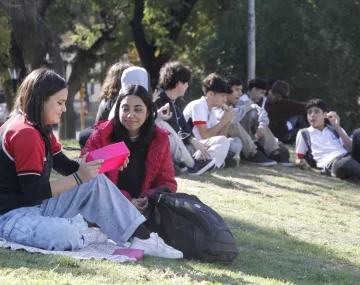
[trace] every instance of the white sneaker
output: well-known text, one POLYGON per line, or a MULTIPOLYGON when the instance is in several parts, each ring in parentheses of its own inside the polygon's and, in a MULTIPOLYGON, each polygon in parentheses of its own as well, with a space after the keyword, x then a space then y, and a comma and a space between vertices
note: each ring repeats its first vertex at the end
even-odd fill
POLYGON ((165 243, 161 237, 159 237, 157 233, 151 233, 149 239, 143 240, 136 237, 133 238, 130 247, 131 248, 143 250, 145 255, 160 257, 171 259, 179 259, 183 258, 183 254, 182 252, 177 250, 166 244, 165 243))
POLYGON ((108 237, 103 233, 101 229, 97 228, 86 228, 81 230, 80 229, 80 234, 82 234, 84 241, 84 246, 86 247, 92 244, 97 244, 106 243, 108 239, 108 237))

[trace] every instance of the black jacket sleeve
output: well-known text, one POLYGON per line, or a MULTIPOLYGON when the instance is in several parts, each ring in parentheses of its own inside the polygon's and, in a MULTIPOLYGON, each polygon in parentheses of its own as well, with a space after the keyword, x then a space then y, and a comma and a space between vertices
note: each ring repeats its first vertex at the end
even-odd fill
POLYGON ((102 101, 100 103, 97 114, 95 120, 95 124, 96 124, 101 121, 106 120, 108 120, 108 117, 112 108, 116 102, 117 96, 113 96, 113 97, 106 99, 102 99, 102 101))
POLYGON ((189 142, 190 138, 194 137, 194 136, 182 113, 183 109, 179 104, 179 102, 174 103, 169 99, 167 98, 166 94, 162 91, 160 91, 161 93, 158 100, 154 103, 156 109, 160 109, 163 106, 168 103, 170 104, 171 111, 173 115, 170 119, 166 121, 178 134, 182 140, 184 144, 189 144, 189 142))
POLYGON ((64 176, 67 176, 72 174, 79 170, 79 163, 73 160, 71 160, 62 152, 60 152, 53 156, 53 169, 57 171, 60 174, 64 176))
POLYGON ((19 182, 21 190, 23 194, 24 200, 24 204, 28 207, 35 206, 41 204, 43 200, 46 200, 52 198, 52 194, 49 180, 44 180, 43 177, 35 175, 23 175, 19 177, 19 182))

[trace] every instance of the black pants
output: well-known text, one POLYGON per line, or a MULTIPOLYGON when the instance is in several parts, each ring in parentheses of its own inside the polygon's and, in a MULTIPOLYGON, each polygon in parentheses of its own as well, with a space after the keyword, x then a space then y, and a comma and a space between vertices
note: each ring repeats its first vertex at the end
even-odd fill
POLYGON ((360 179, 360 129, 358 129, 354 132, 353 136, 352 147, 352 151, 350 155, 341 158, 333 163, 331 169, 332 173, 337 177, 343 179, 352 177, 355 178, 360 179))
POLYGON ((94 129, 92 128, 88 128, 84 129, 84 130, 80 132, 79 137, 79 144, 81 149, 83 149, 87 141, 90 136, 94 131, 94 129))

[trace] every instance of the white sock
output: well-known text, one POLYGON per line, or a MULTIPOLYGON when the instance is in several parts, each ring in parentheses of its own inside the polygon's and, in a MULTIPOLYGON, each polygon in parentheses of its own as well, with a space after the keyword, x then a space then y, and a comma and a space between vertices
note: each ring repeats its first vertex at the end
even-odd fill
POLYGON ((187 167, 192 168, 195 166, 195 162, 194 159, 190 158, 192 159, 190 159, 186 161, 184 161, 184 163, 187 167))

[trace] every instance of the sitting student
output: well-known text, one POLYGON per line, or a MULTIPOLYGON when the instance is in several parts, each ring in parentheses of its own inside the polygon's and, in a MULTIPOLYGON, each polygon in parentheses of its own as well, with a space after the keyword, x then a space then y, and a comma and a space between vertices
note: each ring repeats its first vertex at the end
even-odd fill
MULTIPOLYGON (((186 106, 183 113, 186 121, 192 129, 192 131, 197 139, 205 143, 208 141, 213 141, 221 144, 219 140, 224 141, 224 136, 227 136, 230 125, 235 116, 235 114, 231 107, 225 108, 224 114, 218 123, 214 108, 220 108, 225 105, 226 94, 232 93, 232 91, 228 84, 218 75, 214 73, 212 73, 205 78, 202 83, 203 91, 205 95, 199 99, 191 102, 186 106)), ((223 155, 231 165, 237 165, 232 162, 239 156, 242 147, 242 143, 240 139, 234 140, 234 138, 227 139, 229 144, 222 146, 223 155)))
POLYGON ((140 85, 131 85, 125 88, 122 88, 115 106, 115 117, 108 121, 104 121, 96 125, 96 129, 87 142, 82 154, 117 142, 124 141, 130 151, 129 166, 123 171, 115 170, 105 173, 108 177, 134 205, 142 214, 147 208, 148 204, 147 197, 151 196, 157 187, 166 186, 173 192, 177 192, 177 184, 174 178, 174 173, 168 137, 168 132, 156 126, 155 123, 156 114, 150 97, 145 88, 140 85))
POLYGON ((101 90, 100 97, 102 99, 99 106, 95 121, 95 125, 96 124, 101 121, 108 120, 109 114, 116 102, 116 100, 122 87, 122 83, 121 79, 123 75, 125 70, 131 67, 131 65, 124 63, 125 64, 117 62, 108 71, 101 90))
MULTIPOLYGON (((123 73, 127 68, 131 67, 131 65, 118 62, 111 66, 107 73, 106 77, 103 83, 100 95, 101 101, 97 113, 95 120, 95 125, 100 121, 107 120, 110 112, 115 104, 117 98, 122 85, 121 82, 121 78, 123 73)), ((93 127, 89 127, 80 132, 79 139, 79 143, 81 150, 85 145, 87 140, 91 134, 94 130, 93 127)))
POLYGON ((325 173, 330 173, 334 176, 341 178, 348 178, 352 177, 360 179, 360 129, 356 130, 353 136, 353 142, 340 125, 340 117, 334 112, 330 112, 325 102, 320 99, 313 99, 308 102, 306 106, 307 113, 307 117, 310 127, 298 132, 296 143, 296 153, 297 157, 296 164, 301 167, 309 167, 305 158, 310 146, 310 153, 315 161, 317 168, 323 169, 325 173), (304 130, 306 130, 310 140, 305 139, 305 135, 304 130), (325 123, 327 120, 331 123, 328 125, 325 123))
POLYGON ((267 101, 265 107, 269 117, 270 122, 268 127, 277 138, 284 143, 294 143, 296 138, 297 132, 301 129, 306 127, 305 120, 306 109, 305 108, 305 103, 299 102, 293 100, 289 100, 289 86, 285 81, 277 80, 272 86, 271 90, 269 92, 267 101))
POLYGON ((202 142, 195 138, 190 128, 184 119, 182 106, 179 101, 184 95, 191 79, 191 70, 179 61, 165 63, 160 70, 159 87, 160 87, 154 95, 160 98, 154 102, 157 109, 163 108, 161 107, 168 105, 173 115, 166 122, 172 127, 176 134, 169 137, 173 150, 173 155, 175 152, 175 161, 184 163, 187 168, 189 173, 194 171, 193 168, 204 171, 214 166, 219 167, 222 165, 226 156, 226 152, 221 148, 224 144, 228 146, 227 140, 223 137, 218 140, 207 140, 202 142))
MULTIPOLYGON (((199 160, 193 158, 189 153, 183 144, 181 139, 172 127, 168 123, 172 116, 172 112, 170 110, 170 106, 163 105, 165 106, 160 107, 157 111, 156 125, 168 131, 169 135, 168 137, 170 142, 170 149, 172 154, 173 160, 178 163, 183 162, 187 166, 187 170, 189 175, 200 175, 215 164, 215 159, 211 159, 199 160)), ((148 90, 148 75, 147 71, 143 68, 134 66, 127 69, 124 73, 121 79, 123 88, 133 85, 139 84, 148 90)), ((115 105, 109 116, 109 120, 113 118, 115 114, 115 105)), ((159 98, 159 93, 156 93, 152 98, 153 102, 159 98)), ((177 173, 177 175, 181 175, 181 170, 177 173)))
MULTIPOLYGON (((225 77, 225 81, 228 83, 232 90, 232 94, 227 94, 226 97, 225 103, 228 107, 232 107, 235 113, 235 117, 232 121, 229 128, 228 133, 228 137, 235 137, 239 138, 242 142, 243 146, 242 151, 242 156, 246 158, 247 161, 263 166, 267 166, 276 165, 278 162, 271 160, 258 150, 256 145, 250 136, 243 127, 240 123, 246 114, 251 108, 249 101, 247 104, 234 108, 242 94, 242 84, 241 80, 237 77, 230 75, 225 77)), ((217 108, 216 112, 218 120, 221 119, 224 114, 223 108, 217 108)))
MULTIPOLYGON (((153 95, 151 87, 149 83, 149 76, 147 72, 144 68, 136 66, 132 66, 124 70, 124 71, 121 76, 121 88, 125 88, 131 85, 140 85, 145 88, 151 98, 153 95)), ((115 102, 111 110, 107 119, 107 120, 111 120, 115 115, 115 108, 116 102, 115 102)), ((118 97, 120 93, 116 96, 118 97)), ((120 88, 119 92, 121 91, 121 89, 120 88)))
POLYGON ((20 87, 11 117, 0 129, 0 237, 9 241, 48 250, 73 250, 80 249, 94 243, 106 242, 108 237, 117 243, 124 244, 132 237, 131 248, 145 249, 145 254, 169 258, 182 258, 182 253, 166 245, 157 234, 150 233, 144 225, 145 218, 120 192, 114 184, 103 175, 97 175, 103 160, 86 162, 87 153, 79 164, 68 159, 61 150, 61 146, 57 141, 51 130, 51 125, 59 123, 62 113, 66 111, 65 103, 68 95, 67 85, 64 79, 51 70, 42 68, 33 71, 26 77, 20 87), (89 229, 79 213, 88 221, 99 225, 101 230, 89 229), (50 181, 51 168, 66 177, 50 181))
MULTIPOLYGON (((276 139, 268 127, 269 123, 269 119, 267 113, 264 108, 258 106, 256 103, 263 99, 268 90, 268 86, 266 81, 260 78, 257 78, 250 81, 248 85, 248 93, 241 96, 235 107, 240 107, 244 105, 251 104, 251 108, 241 120, 241 124, 254 141, 255 139, 260 148, 261 147, 267 157, 272 160, 284 166, 293 166, 294 164, 289 162, 289 150, 281 143, 276 139)), ((245 156, 244 159, 248 159, 245 156)))

